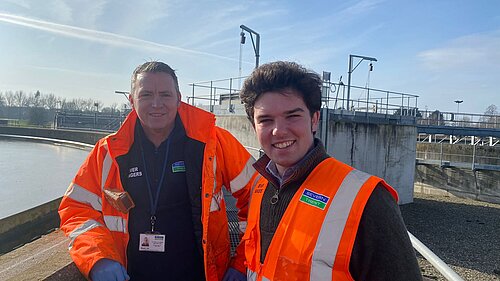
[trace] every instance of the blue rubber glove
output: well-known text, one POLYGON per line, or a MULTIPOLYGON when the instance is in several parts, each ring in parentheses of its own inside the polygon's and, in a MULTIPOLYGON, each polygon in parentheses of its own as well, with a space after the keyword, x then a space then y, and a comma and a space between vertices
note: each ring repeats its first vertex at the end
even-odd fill
POLYGON ((246 275, 231 267, 229 267, 224 276, 222 281, 247 281, 247 279, 246 275))
POLYGON ((113 260, 109 259, 101 259, 93 266, 89 274, 92 281, 122 281, 131 280, 125 269, 121 264, 113 260))

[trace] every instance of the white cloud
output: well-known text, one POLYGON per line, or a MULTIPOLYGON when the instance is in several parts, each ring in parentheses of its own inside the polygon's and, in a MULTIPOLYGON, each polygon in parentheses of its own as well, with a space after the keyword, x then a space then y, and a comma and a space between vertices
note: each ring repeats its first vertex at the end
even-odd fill
POLYGON ((68 37, 80 39, 99 43, 112 46, 138 49, 146 51, 152 51, 168 53, 186 54, 190 55, 205 56, 224 60, 235 61, 234 58, 227 57, 180 47, 162 44, 112 33, 83 28, 49 22, 10 14, 0 13, 0 21, 53 33, 68 37))
POLYGON ((44 7, 46 7, 45 12, 49 14, 50 14, 50 18, 54 19, 58 22, 60 22, 70 24, 73 22, 73 11, 72 9, 66 1, 62 0, 52 0, 44 2, 44 7))
POLYGON ((27 2, 29 1, 23 0, 5 0, 5 2, 13 4, 21 7, 26 9, 30 9, 31 7, 31 5, 27 2))
POLYGON ((473 34, 454 39, 446 43, 444 47, 423 51, 417 55, 420 60, 427 69, 437 72, 445 72, 455 70, 461 72, 478 72, 490 71, 493 69, 500 70, 500 66, 497 61, 500 61, 500 30, 494 32, 473 34))
POLYGON ((338 13, 338 16, 343 18, 344 19, 363 15, 377 8, 381 3, 385 2, 385 0, 362 0, 353 5, 346 8, 342 10, 338 13))

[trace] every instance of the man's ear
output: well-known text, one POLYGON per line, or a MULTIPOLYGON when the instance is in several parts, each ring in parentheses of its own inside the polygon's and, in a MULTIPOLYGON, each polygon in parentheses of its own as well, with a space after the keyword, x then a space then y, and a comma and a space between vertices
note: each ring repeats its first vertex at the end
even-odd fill
POLYGON ((133 95, 131 92, 128 97, 129 102, 132 109, 133 108, 134 110, 133 95))
POLYGON ((181 103, 181 100, 182 96, 180 92, 178 92, 178 98, 177 107, 179 107, 181 103))
POLYGON ((316 132, 318 129, 319 123, 320 113, 321 112, 317 111, 313 113, 311 120, 311 126, 312 132, 316 132))

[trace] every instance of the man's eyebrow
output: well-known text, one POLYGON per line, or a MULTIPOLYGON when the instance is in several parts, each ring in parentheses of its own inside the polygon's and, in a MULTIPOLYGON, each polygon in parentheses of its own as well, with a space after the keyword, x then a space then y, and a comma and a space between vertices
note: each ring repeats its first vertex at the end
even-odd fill
POLYGON ((272 115, 269 114, 263 114, 255 116, 257 119, 268 118, 272 115))
POLYGON ((304 109, 303 109, 299 107, 288 111, 285 111, 285 114, 289 115, 295 113, 301 112, 305 112, 304 109))

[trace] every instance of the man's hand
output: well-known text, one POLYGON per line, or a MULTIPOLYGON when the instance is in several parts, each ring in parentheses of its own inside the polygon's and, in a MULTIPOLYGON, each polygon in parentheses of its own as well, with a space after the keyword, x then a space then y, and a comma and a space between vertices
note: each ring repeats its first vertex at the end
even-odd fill
POLYGON ((93 266, 89 274, 92 281, 122 281, 131 280, 125 269, 121 264, 113 260, 109 259, 101 259, 93 266))
POLYGON ((246 275, 231 267, 229 267, 224 276, 222 281, 247 281, 247 279, 246 275))

